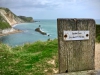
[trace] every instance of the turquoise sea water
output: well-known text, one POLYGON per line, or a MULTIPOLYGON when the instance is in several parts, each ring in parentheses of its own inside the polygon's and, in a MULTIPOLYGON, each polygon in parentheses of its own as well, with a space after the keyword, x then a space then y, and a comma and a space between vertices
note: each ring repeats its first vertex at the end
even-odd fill
POLYGON ((30 41, 30 43, 40 40, 45 41, 49 39, 50 37, 50 39, 54 39, 57 38, 57 24, 56 20, 37 20, 40 22, 28 23, 18 24, 18 25, 13 28, 15 28, 19 29, 23 31, 22 33, 18 33, 5 36, 1 37, 0 40, 2 42, 11 46, 22 45, 25 43, 29 43, 30 41), (35 27, 36 29, 40 24, 41 26, 42 31, 46 32, 48 35, 43 35, 38 32, 35 31, 35 27), (50 35, 49 37, 47 36, 50 35))
MULTIPOLYGON (((0 41, 5 44, 7 44, 11 46, 22 45, 26 43, 30 43, 40 40, 45 41, 49 39, 50 37, 50 39, 54 39, 57 38, 57 20, 36 20, 40 22, 28 23, 18 24, 18 25, 13 28, 15 28, 19 29, 23 31, 22 33, 11 34, 6 36, 0 37, 0 41), (41 26, 42 31, 43 31, 50 35, 48 38, 48 35, 43 35, 35 31, 35 27, 36 29, 40 24, 41 26)), ((96 24, 100 24, 100 19, 94 21, 96 21, 96 24)))

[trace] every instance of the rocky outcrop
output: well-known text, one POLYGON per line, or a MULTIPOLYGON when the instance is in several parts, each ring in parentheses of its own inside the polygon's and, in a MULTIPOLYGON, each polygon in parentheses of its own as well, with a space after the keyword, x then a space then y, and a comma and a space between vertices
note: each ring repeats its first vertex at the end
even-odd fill
POLYGON ((22 31, 17 29, 11 28, 8 28, 6 29, 1 30, 0 28, 0 37, 3 36, 10 34, 12 34, 22 32, 22 31))
POLYGON ((37 28, 34 30, 44 35, 47 35, 47 33, 42 31, 40 28, 37 28))
POLYGON ((7 34, 7 33, 15 31, 15 29, 13 28, 10 28, 2 30, 2 34, 7 34))

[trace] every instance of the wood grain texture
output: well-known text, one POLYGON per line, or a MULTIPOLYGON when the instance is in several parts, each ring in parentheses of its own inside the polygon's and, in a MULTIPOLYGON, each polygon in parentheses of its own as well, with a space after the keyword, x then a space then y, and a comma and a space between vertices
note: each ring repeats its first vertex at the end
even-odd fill
POLYGON ((59 45, 58 43, 59 52, 58 50, 59 56, 59 72, 61 73, 65 73, 66 71, 71 72, 78 71, 89 70, 93 70, 94 68, 94 58, 95 54, 94 56, 95 52, 94 54, 95 50, 95 21, 92 19, 57 19, 57 23, 58 37, 58 41, 59 45), (89 30, 89 40, 85 40, 73 41, 64 41, 63 37, 64 38, 63 32, 64 30, 69 31, 85 31, 89 30))

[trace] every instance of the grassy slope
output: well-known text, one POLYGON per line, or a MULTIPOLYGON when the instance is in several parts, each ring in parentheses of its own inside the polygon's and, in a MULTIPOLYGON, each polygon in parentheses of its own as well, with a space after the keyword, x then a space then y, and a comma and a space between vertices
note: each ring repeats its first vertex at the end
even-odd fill
POLYGON ((4 20, 2 16, 0 16, 0 29, 12 28, 11 27, 5 20, 4 20))
POLYGON ((55 60, 57 61, 57 56, 58 56, 57 53, 58 55, 57 50, 58 50, 57 47, 57 40, 52 40, 54 41, 41 42, 39 41, 33 44, 27 44, 23 46, 12 48, 8 46, 1 44, 0 47, 0 61, 3 61, 1 62, 0 63, 0 72, 1 72, 0 74, 9 75, 47 75, 54 72, 54 70, 56 70, 58 66, 57 67, 57 62, 56 63, 55 60), (55 63, 49 63, 51 62, 54 61, 54 62, 55 63))
POLYGON ((11 28, 11 26, 6 22, 0 22, 0 29, 4 29, 11 28))
MULTIPOLYGON (((7 24, 7 22, 0 14, 0 29, 12 28, 11 27, 9 24, 8 22, 7 24)), ((2 9, 6 11, 7 12, 11 11, 7 8, 4 8, 0 7, 0 9, 2 9)))

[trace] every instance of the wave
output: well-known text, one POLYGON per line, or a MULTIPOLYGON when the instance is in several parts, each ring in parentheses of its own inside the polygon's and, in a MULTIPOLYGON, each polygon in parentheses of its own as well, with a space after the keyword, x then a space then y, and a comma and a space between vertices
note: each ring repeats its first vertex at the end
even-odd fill
POLYGON ((24 24, 29 24, 27 23, 19 23, 15 24, 11 27, 16 27, 17 25, 24 24))
POLYGON ((19 24, 16 24, 11 27, 15 27, 19 24))
POLYGON ((44 29, 40 28, 40 29, 42 32, 46 32, 48 37, 53 36, 49 33, 50 32, 44 29))
POLYGON ((26 32, 30 32, 27 30, 23 31, 26 32))

